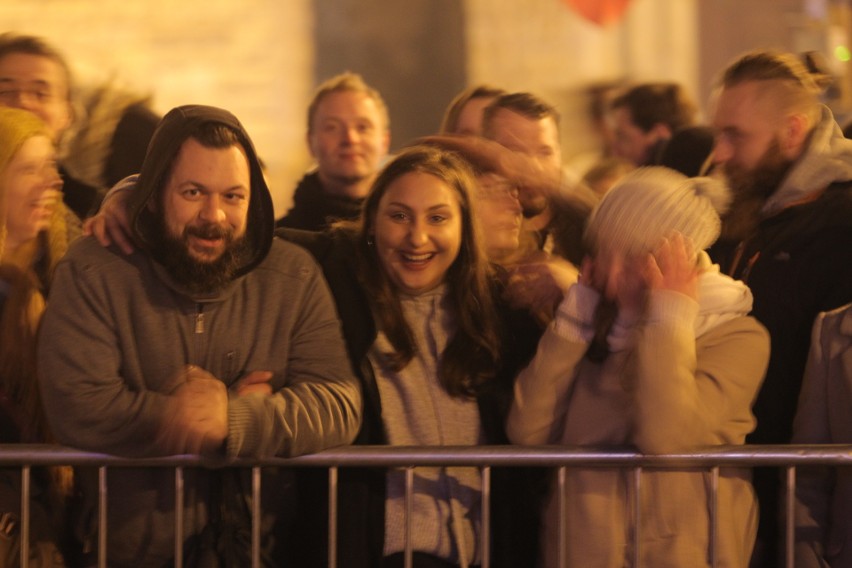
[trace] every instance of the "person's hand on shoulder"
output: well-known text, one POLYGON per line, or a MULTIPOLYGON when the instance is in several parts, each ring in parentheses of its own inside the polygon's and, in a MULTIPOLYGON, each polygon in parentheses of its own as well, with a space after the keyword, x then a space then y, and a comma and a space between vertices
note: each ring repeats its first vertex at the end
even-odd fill
POLYGON ((107 247, 114 243, 124 253, 129 255, 135 250, 127 210, 130 193, 135 187, 138 176, 131 176, 126 178, 113 187, 104 199, 98 213, 85 221, 83 225, 83 235, 93 235, 103 247, 107 247))

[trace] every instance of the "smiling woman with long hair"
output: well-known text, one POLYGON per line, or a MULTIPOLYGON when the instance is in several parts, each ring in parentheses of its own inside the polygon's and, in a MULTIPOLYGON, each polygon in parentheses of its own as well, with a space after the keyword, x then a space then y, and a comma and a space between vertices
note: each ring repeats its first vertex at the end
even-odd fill
MULTIPOLYGON (((359 372, 365 392, 364 424, 355 443, 409 446, 498 444, 507 442, 502 424, 511 394, 511 380, 522 361, 532 355, 536 324, 515 325, 524 318, 502 307, 476 216, 475 181, 467 163, 451 152, 423 146, 403 150, 378 176, 365 202, 360 221, 339 223, 329 232, 319 234, 281 233, 311 250, 322 267, 335 297, 354 369, 359 372)), ((414 470, 411 532, 414 566, 477 566, 481 561, 481 477, 477 468, 426 467, 414 470)), ((338 533, 340 558, 345 558, 347 566, 402 566, 405 546, 405 470, 354 469, 341 471, 338 533)), ((491 566, 525 565, 535 552, 535 519, 524 471, 494 471, 493 477, 491 566)), ((298 565, 325 565, 324 532, 297 539, 319 556, 298 565)), ((320 485, 304 508, 321 510, 314 497, 325 490, 320 485)), ((323 527, 320 520, 303 526, 323 527)))

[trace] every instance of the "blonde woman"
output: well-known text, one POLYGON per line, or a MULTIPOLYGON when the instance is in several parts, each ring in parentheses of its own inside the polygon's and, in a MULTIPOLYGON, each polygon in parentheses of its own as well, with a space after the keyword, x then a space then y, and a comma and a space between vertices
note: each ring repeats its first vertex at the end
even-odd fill
MULTIPOLYGON (((61 202, 61 181, 56 170, 55 151, 45 125, 34 115, 22 110, 0 108, 0 443, 40 443, 53 441, 42 409, 36 381, 35 338, 54 266, 67 248, 66 211, 61 202)), ((34 483, 31 524, 31 566, 65 566, 62 550, 68 545, 62 542, 65 506, 72 487, 71 468, 59 467, 33 471, 34 483)), ((0 565, 15 565, 19 562, 20 478, 17 468, 0 471, 0 528, 8 538, 0 538, 0 565)))

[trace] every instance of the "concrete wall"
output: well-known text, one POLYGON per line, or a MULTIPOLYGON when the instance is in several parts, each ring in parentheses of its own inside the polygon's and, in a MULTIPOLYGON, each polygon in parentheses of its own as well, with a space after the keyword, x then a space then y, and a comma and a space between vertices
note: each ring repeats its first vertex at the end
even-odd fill
POLYGON ((233 111, 247 127, 268 169, 268 176, 278 211, 285 210, 296 179, 309 163, 304 140, 304 112, 313 87, 314 58, 312 13, 309 0, 187 0, 175 3, 169 0, 126 1, 122 0, 1 0, 0 5, 0 30, 41 35, 63 51, 74 69, 78 83, 86 85, 112 80, 153 95, 154 106, 161 113, 181 104, 198 103, 218 105, 233 111))
POLYGON ((1 0, 0 29, 43 35, 66 52, 83 84, 113 79, 153 94, 156 108, 162 113, 175 105, 196 102, 220 105, 234 111, 249 129, 266 164, 279 215, 287 209, 295 182, 310 162, 304 143, 306 105, 317 82, 346 68, 360 72, 385 95, 391 112, 393 148, 437 129, 443 110, 455 93, 469 84, 485 82, 513 90, 529 90, 545 96, 562 110, 565 158, 594 150, 598 143, 587 116, 584 90, 589 84, 622 79, 680 81, 704 104, 712 78, 734 55, 751 48, 772 46, 799 50, 826 45, 825 13, 837 1, 819 0, 633 0, 620 20, 604 27, 589 22, 569 8, 567 0, 205 0, 129 0, 1 0))

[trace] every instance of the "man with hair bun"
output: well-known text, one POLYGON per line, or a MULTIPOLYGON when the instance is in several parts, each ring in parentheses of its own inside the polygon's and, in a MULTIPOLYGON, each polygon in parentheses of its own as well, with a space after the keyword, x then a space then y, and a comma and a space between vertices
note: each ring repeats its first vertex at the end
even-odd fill
MULTIPOLYGON (((753 315, 770 330, 772 352, 765 381, 753 408, 759 424, 747 441, 756 444, 788 444, 809 346, 811 327, 817 314, 852 301, 852 141, 845 139, 830 110, 819 102, 824 76, 810 72, 796 55, 760 50, 741 56, 721 74, 712 121, 717 134, 714 160, 732 188, 733 204, 723 221, 721 238, 710 252, 725 272, 748 283, 755 297, 753 315)), ((757 468, 754 479, 761 506, 761 521, 753 566, 778 567, 781 541, 778 532, 778 471, 757 468)))

